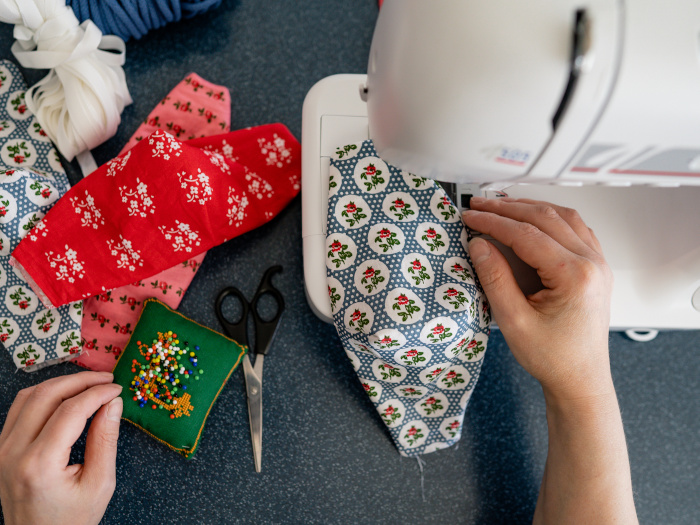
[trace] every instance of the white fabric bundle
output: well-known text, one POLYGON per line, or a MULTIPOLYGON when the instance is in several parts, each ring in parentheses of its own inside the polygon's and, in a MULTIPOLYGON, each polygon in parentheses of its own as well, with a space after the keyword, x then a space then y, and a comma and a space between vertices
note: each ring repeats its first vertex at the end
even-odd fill
POLYGON ((104 35, 89 19, 80 25, 72 10, 61 0, 0 0, 0 21, 15 24, 12 51, 19 63, 26 68, 50 69, 49 74, 29 89, 26 97, 27 105, 49 137, 68 160, 95 147, 114 135, 120 122, 120 116, 125 106, 132 102, 126 83, 122 67, 125 59, 125 43, 120 37, 104 35))

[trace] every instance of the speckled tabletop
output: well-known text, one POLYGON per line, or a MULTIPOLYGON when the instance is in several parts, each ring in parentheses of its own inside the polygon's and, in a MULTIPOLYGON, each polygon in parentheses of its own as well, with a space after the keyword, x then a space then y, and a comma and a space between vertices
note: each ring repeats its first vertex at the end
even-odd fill
MULTIPOLYGON (((545 412, 540 386, 517 365, 499 332, 492 335, 480 380, 468 408, 462 441, 458 446, 426 456, 423 481, 417 461, 399 457, 382 422, 356 378, 332 326, 319 321, 307 306, 303 286, 301 227, 301 202, 299 197, 273 222, 211 250, 180 306, 181 312, 208 326, 218 328, 213 305, 218 290, 232 283, 251 296, 265 268, 281 263, 285 271, 274 280, 288 303, 281 329, 265 365, 263 473, 254 472, 242 369, 235 372, 212 410, 196 457, 188 462, 128 423, 122 426, 117 463, 117 488, 103 523, 529 523, 534 509, 547 448, 545 412)), ((281 121, 300 139, 302 102, 313 83, 333 73, 364 73, 377 10, 375 0, 340 1, 225 0, 219 9, 182 23, 174 24, 127 44, 126 76, 135 103, 126 109, 117 135, 93 152, 99 164, 112 158, 156 103, 190 71, 231 88, 233 129, 281 121)), ((700 335, 696 332, 666 332, 650 343, 634 343, 618 332, 611 334, 611 361, 626 428, 638 511, 642 523, 691 524, 700 523, 700 403, 697 389, 700 372, 700 335)), ((80 370, 70 363, 27 374, 16 370, 5 352, 0 357, 0 417, 3 421, 17 390, 48 378, 80 370)), ((12 27, 0 26, 0 57, 11 57, 12 27)), ((83 436, 74 451, 73 461, 82 461, 83 436)), ((27 72, 29 83, 40 79, 40 72, 27 72)), ((79 176, 73 164, 70 175, 74 183, 79 176)))

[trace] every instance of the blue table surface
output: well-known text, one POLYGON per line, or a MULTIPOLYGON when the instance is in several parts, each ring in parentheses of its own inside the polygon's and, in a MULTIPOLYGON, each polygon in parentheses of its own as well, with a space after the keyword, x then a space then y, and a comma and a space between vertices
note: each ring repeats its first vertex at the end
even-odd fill
MULTIPOLYGON (((271 223, 211 250, 180 306, 181 312, 208 326, 218 328, 213 308, 214 297, 222 287, 233 284, 251 296, 265 268, 281 263, 285 271, 274 280, 288 302, 279 334, 265 365, 263 458, 261 474, 254 472, 242 370, 236 370, 211 412, 196 457, 188 462, 131 425, 122 424, 117 462, 117 487, 103 523, 530 523, 548 448, 544 404, 539 386, 515 361, 499 332, 492 334, 480 379, 468 409, 460 445, 425 456, 423 476, 415 459, 401 458, 347 360, 332 325, 319 321, 308 307, 303 288, 301 225, 301 201, 299 197, 271 223)), ((377 12, 376 1, 323 1, 225 0, 217 10, 167 27, 127 44, 126 79, 135 103, 125 109, 117 135, 93 151, 98 164, 111 160, 158 101, 192 70, 211 81, 228 86, 232 93, 232 129, 281 121, 300 139, 303 98, 315 82, 334 73, 364 73, 377 12)), ((697 332, 666 332, 650 343, 634 343, 619 333, 610 333, 611 363, 626 428, 637 508, 642 523, 700 523, 700 404, 696 388, 700 371, 700 338, 697 332)), ((52 377, 81 370, 71 363, 29 374, 16 371, 7 353, 0 354, 0 422, 18 390, 52 377)), ((0 56, 11 58, 12 27, 0 27, 0 56)), ((82 461, 83 436, 73 451, 73 461, 82 461)), ((43 72, 26 71, 30 84, 43 76, 43 72)), ((74 162, 68 169, 73 183, 80 177, 74 162)))

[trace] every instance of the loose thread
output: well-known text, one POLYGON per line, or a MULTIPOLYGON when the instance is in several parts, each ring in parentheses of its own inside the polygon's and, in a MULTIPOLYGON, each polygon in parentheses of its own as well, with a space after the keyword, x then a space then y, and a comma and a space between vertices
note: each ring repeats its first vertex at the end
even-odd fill
POLYGON ((422 498, 423 502, 427 502, 426 501, 424 486, 424 465, 426 464, 424 460, 419 456, 416 457, 420 472, 421 483, 421 488, 422 498))

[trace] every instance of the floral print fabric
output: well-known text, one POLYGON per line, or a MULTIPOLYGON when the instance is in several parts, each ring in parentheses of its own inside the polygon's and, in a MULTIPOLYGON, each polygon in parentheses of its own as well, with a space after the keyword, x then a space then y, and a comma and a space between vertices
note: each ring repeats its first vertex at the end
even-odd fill
POLYGON ((465 410, 478 378, 489 335, 490 311, 466 252, 467 232, 461 222, 459 212, 439 185, 433 181, 404 172, 378 158, 372 140, 361 143, 339 147, 331 160, 328 211, 327 248, 328 290, 335 325, 346 352, 364 388, 389 430, 400 453, 406 456, 425 454, 454 444, 460 439, 465 410))
POLYGON ((299 190, 300 168, 300 145, 284 125, 271 124, 182 143, 166 132, 156 131, 125 154, 102 166, 71 189, 35 228, 41 227, 47 236, 24 240, 13 252, 13 265, 31 277, 32 288, 47 306, 57 306, 74 300, 99 294, 152 276, 269 221, 289 203, 299 190), (119 197, 122 187, 135 192, 138 197, 125 199, 119 197), (145 213, 133 213, 134 206, 145 213), (175 177, 181 184, 172 184, 175 177))
MULTIPOLYGON (((82 331, 85 351, 76 362, 79 366, 98 371, 111 371, 129 339, 143 307, 144 300, 150 297, 156 297, 172 308, 176 310, 206 254, 202 253, 192 258, 147 279, 84 300, 82 331)), ((157 130, 166 130, 178 138, 193 138, 216 135, 229 130, 230 122, 230 94, 227 88, 209 82, 191 72, 154 108, 122 150, 123 155, 141 140, 157 130)), ((135 192, 126 188, 120 188, 120 197, 129 199, 135 197, 130 204, 130 213, 142 215, 147 212, 139 208, 139 199, 135 192)), ((194 175, 177 174, 177 183, 194 181, 194 175)), ((205 189, 205 196, 211 196, 211 186, 205 189)), ((189 202, 199 196, 190 193, 189 202)))
MULTIPOLYGON (((11 61, 3 60, 0 64, 0 184, 0 341, 9 352, 16 366, 26 371, 34 371, 48 365, 75 358, 80 354, 80 324, 82 305, 80 301, 52 310, 44 308, 21 274, 12 269, 9 262, 11 252, 24 237, 38 238, 46 236, 45 230, 35 227, 54 204, 70 187, 56 151, 34 116, 27 108, 24 100, 27 87, 17 67, 11 61)), ((60 259, 57 264, 60 272, 64 265, 60 259)))

